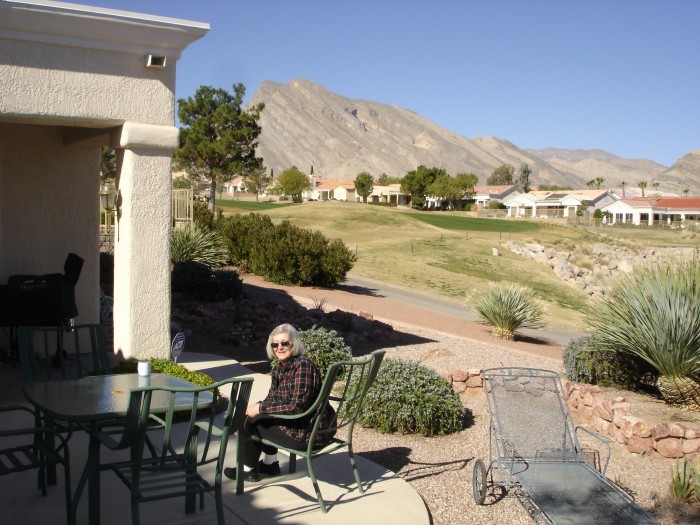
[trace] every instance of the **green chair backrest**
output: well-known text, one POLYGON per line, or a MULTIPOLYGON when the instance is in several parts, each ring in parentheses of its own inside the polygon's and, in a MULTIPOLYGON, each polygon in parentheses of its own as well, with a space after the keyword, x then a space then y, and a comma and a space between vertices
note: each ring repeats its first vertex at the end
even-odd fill
MULTIPOLYGON (((242 428, 253 382, 251 377, 225 379, 207 386, 188 388, 144 387, 132 390, 123 433, 119 440, 110 440, 110 436, 101 436, 111 449, 132 448, 132 458, 142 458, 146 441, 146 432, 154 429, 153 420, 160 423, 163 432, 159 435, 149 434, 158 453, 158 458, 164 461, 176 451, 185 455, 187 465, 203 465, 219 460, 223 463, 229 434, 242 428), (215 436, 220 447, 215 451, 212 445, 215 436), (225 410, 221 414, 222 399, 226 402, 225 410), (218 426, 214 420, 218 417, 224 417, 218 426), (166 409, 154 413, 156 405, 166 409), (230 393, 223 390, 230 386, 230 393)), ((157 465, 152 465, 151 470, 157 469, 157 465)))
POLYGON ((25 382, 41 381, 82 377, 87 375, 112 374, 112 367, 106 348, 104 327, 100 324, 82 324, 71 326, 18 327, 17 333, 20 363, 25 382))
POLYGON ((365 358, 349 361, 337 362, 330 366, 324 379, 321 391, 317 399, 318 405, 311 437, 309 443, 314 443, 319 435, 330 433, 334 434, 340 429, 347 427, 348 431, 347 441, 351 442, 352 431, 360 412, 365 395, 374 382, 385 354, 383 349, 372 353, 365 358), (327 428, 321 428, 321 415, 329 403, 336 409, 336 423, 327 428), (341 376, 343 382, 336 384, 341 376))

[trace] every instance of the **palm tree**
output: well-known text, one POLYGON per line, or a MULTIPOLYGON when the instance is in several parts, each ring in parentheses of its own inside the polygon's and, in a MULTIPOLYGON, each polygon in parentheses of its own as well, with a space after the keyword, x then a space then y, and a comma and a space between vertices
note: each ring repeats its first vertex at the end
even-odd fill
POLYGON ((642 197, 645 197, 645 190, 647 186, 647 182, 643 181, 639 181, 641 182, 638 182, 638 186, 642 191, 642 197))
POLYGON ((658 191, 658 187, 659 189, 660 183, 658 182, 653 182, 652 185, 654 187, 655 191, 659 192, 658 191))
POLYGON ((590 180, 586 183, 589 190, 592 186, 595 185, 596 181, 594 178, 593 180, 590 180))
POLYGON ((621 183, 621 187, 623 192, 623 198, 625 198, 625 189, 628 184, 626 181, 622 181, 621 183))
POLYGON ((602 177, 598 177, 593 181, 596 186, 596 189, 600 189, 601 185, 604 183, 605 179, 602 177))
POLYGON ((684 188, 683 190, 683 194, 687 197, 689 193, 689 188, 684 188))

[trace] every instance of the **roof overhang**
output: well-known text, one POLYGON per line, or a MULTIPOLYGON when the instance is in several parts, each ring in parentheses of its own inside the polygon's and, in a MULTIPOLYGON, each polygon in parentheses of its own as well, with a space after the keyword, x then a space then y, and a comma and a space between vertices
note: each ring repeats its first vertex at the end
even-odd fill
POLYGON ((140 54, 165 56, 177 60, 187 46, 205 35, 209 29, 209 24, 131 12, 45 0, 0 0, 0 38, 44 43, 65 46, 140 54))

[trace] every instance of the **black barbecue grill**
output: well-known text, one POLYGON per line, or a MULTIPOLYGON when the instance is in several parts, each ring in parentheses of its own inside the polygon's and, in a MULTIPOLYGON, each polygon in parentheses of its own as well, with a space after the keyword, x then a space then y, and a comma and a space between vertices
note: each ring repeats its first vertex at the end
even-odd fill
POLYGON ((6 285, 0 285, 0 326, 10 326, 11 352, 13 360, 17 357, 17 352, 14 329, 19 326, 58 326, 71 324, 72 320, 79 314, 75 301, 75 288, 81 272, 84 260, 76 254, 70 253, 65 260, 63 274, 27 275, 14 275, 9 277, 6 285))

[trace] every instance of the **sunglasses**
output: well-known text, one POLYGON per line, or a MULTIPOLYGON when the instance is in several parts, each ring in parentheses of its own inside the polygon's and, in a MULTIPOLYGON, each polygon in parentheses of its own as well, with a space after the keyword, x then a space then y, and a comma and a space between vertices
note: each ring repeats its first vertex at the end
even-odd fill
POLYGON ((275 342, 273 342, 271 343, 271 347, 274 349, 278 348, 278 346, 287 347, 291 345, 290 341, 283 341, 279 343, 275 342))

